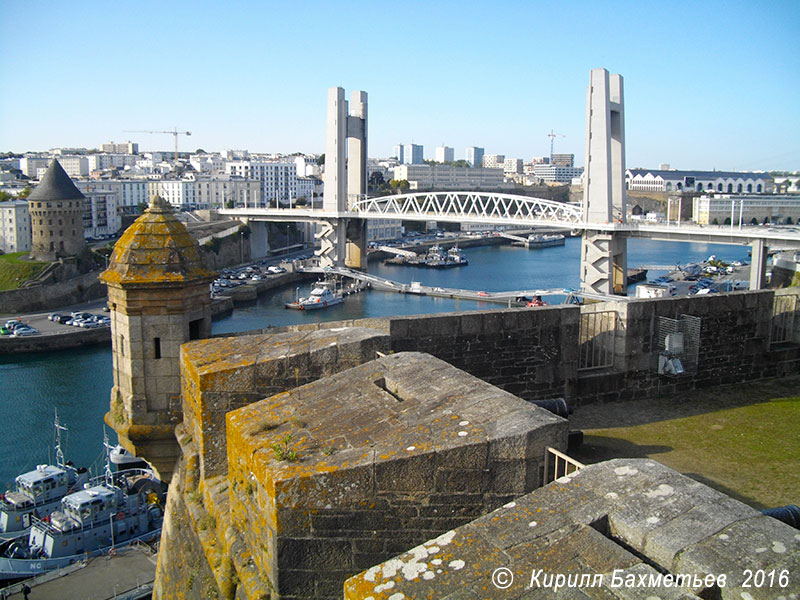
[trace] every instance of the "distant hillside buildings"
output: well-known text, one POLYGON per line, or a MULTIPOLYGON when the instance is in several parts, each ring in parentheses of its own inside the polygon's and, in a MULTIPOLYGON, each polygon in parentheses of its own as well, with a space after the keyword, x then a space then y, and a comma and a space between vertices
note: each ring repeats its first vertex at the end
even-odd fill
POLYGON ((633 190, 666 192, 689 191, 710 191, 730 194, 737 193, 771 193, 773 186, 773 178, 767 173, 732 172, 720 171, 697 171, 642 169, 627 169, 626 174, 627 189, 633 190))

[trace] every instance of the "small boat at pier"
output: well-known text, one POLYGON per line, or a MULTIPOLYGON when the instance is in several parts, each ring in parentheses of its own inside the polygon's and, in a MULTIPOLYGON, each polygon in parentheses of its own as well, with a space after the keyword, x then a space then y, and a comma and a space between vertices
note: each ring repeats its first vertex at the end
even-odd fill
POLYGON ((341 292, 336 289, 336 282, 332 280, 318 281, 312 289, 308 297, 295 299, 297 300, 285 304, 286 308, 302 310, 315 310, 325 308, 339 304, 343 302, 343 296, 341 292))

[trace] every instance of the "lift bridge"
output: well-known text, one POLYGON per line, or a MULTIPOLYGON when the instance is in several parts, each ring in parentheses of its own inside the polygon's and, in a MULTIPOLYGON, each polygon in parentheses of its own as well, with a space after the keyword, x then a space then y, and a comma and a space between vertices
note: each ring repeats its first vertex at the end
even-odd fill
POLYGON ((330 88, 328 92, 326 136, 324 196, 321 208, 271 208, 246 206, 218 211, 222 214, 251 223, 251 243, 257 250, 266 248, 266 229, 261 221, 320 223, 316 236, 321 244, 317 253, 321 267, 346 267, 363 272, 367 270, 367 245, 366 222, 376 219, 484 224, 511 227, 540 227, 576 230, 582 233, 581 260, 581 287, 583 292, 604 296, 625 294, 628 238, 749 245, 752 252, 750 290, 763 288, 768 249, 798 247, 800 237, 795 231, 754 227, 706 227, 672 224, 626 223, 624 106, 622 77, 602 69, 592 69, 587 90, 586 123, 586 148, 583 201, 578 205, 519 195, 477 191, 441 191, 417 192, 373 198, 367 197, 367 93, 362 91, 352 92, 350 102, 345 100, 343 88, 330 88))

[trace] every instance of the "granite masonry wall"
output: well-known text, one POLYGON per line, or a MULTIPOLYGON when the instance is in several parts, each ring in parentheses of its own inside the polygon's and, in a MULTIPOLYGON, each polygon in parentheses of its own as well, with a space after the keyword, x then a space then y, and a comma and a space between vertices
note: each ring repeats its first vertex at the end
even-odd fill
POLYGON ((627 459, 597 463, 560 479, 464 526, 415 547, 346 581, 344 600, 457 600, 567 598, 675 599, 764 600, 797 598, 799 590, 800 536, 794 528, 651 460, 627 459))

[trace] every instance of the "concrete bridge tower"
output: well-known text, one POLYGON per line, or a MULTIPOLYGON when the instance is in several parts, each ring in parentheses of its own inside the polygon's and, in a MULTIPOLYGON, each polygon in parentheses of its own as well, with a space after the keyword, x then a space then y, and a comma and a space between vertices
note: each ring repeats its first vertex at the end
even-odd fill
POLYGON ((584 183, 583 213, 587 223, 610 226, 596 229, 586 229, 583 237, 581 256, 581 274, 582 288, 586 291, 608 294, 625 294, 627 270, 626 239, 613 231, 613 223, 624 224, 626 219, 624 113, 623 80, 619 74, 611 74, 605 69, 592 69, 587 94, 586 122, 587 126, 584 183))
MULTIPOLYGON (((349 107, 341 87, 333 87, 328 89, 325 167, 323 207, 325 211, 342 213, 348 211, 352 203, 364 197, 367 191, 367 93, 363 91, 352 92, 349 107)), ((337 218, 324 221, 321 233, 321 266, 345 266, 356 269, 366 269, 366 221, 362 219, 337 218)))

